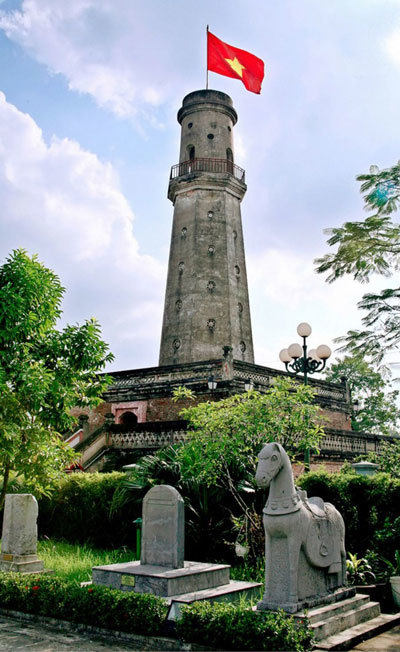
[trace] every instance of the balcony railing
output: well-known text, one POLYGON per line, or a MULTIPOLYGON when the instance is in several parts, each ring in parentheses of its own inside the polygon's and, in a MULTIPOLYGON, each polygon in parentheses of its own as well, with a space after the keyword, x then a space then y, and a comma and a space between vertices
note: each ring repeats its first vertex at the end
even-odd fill
POLYGON ((232 175, 236 179, 245 184, 245 170, 236 165, 231 161, 227 159, 205 158, 195 158, 195 159, 185 161, 176 165, 172 166, 170 178, 171 180, 193 173, 198 172, 227 173, 232 175))

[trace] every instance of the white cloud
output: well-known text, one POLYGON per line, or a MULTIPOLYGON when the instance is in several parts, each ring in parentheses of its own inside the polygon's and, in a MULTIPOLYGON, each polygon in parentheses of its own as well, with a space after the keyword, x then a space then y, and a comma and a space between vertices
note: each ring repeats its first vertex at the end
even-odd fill
POLYGON ((400 68, 400 27, 396 27, 384 40, 383 43, 383 47, 386 54, 392 62, 394 64, 400 68))
MULTIPOLYGON (((327 343, 334 351, 338 346, 333 339, 345 334, 348 330, 360 327, 362 314, 357 308, 357 303, 364 292, 371 291, 372 284, 367 288, 348 277, 339 280, 332 284, 327 284, 324 277, 315 273, 312 254, 306 256, 293 250, 266 249, 259 255, 251 257, 248 261, 248 269, 256 363, 279 368, 281 364, 278 358, 279 351, 291 343, 299 340, 296 330, 298 324, 303 321, 309 322, 313 329, 309 344, 314 348, 322 343, 327 343)), ((387 279, 373 279, 373 291, 387 286, 387 279)))
POLYGON ((52 0, 23 0, 21 11, 0 11, 0 27, 9 38, 21 45, 52 72, 64 75, 71 90, 91 95, 99 106, 111 111, 120 117, 129 117, 136 114, 141 104, 151 107, 160 104, 163 94, 163 83, 153 77, 153 84, 149 84, 146 78, 146 71, 142 70, 144 56, 139 46, 141 32, 135 14, 124 0, 119 2, 119 11, 116 11, 115 2, 108 0, 69 0, 65 3, 52 0))
POLYGON ((2 198, 4 232, 1 243, 1 257, 7 255, 11 249, 23 246, 57 271, 68 290, 65 300, 68 321, 82 320, 95 314, 103 325, 106 339, 113 338, 112 347, 119 356, 119 365, 139 366, 154 363, 158 342, 165 271, 154 258, 141 254, 132 230, 134 215, 120 188, 118 176, 111 165, 100 161, 96 155, 82 149, 78 143, 71 140, 53 138, 48 145, 44 140, 41 130, 30 116, 21 112, 0 93, 0 194, 2 198), (132 347, 131 351, 119 350, 129 328, 132 347), (143 331, 143 314, 155 316, 143 331))

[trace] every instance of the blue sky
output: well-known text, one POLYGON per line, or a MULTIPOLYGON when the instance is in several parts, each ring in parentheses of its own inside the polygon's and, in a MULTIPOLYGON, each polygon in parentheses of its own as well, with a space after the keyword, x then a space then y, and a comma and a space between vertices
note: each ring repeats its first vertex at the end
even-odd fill
MULTIPOLYGON (((242 207, 256 363, 279 367, 278 351, 297 339, 296 325, 307 320, 314 326, 310 344, 328 343, 361 323, 355 303, 366 289, 348 278, 329 286, 313 270, 313 259, 328 251, 323 229, 364 217, 356 176, 374 164, 386 168, 399 160, 400 50, 400 0, 252 0, 244 1, 142 0, 3 0, 0 4, 0 191, 1 205, 0 260, 20 245, 57 271, 66 289, 63 321, 73 323, 95 315, 116 358, 112 369, 157 365, 173 206, 166 197, 170 166, 178 162, 180 130, 175 116, 185 94, 205 86, 205 25, 222 40, 253 53, 265 60, 266 75, 260 97, 246 91, 239 81, 210 73, 210 87, 229 93, 240 116, 235 131, 236 163, 245 168, 248 188, 242 207)), ((370 289, 383 287, 388 281, 373 279, 370 289)))

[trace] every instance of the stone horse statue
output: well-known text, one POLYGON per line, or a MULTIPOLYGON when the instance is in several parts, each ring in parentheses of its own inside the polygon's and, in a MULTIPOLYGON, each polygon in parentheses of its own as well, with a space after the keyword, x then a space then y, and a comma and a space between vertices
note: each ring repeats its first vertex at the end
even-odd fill
POLYGON ((256 474, 256 483, 263 488, 269 487, 269 496, 263 511, 263 521, 265 532, 266 556, 266 574, 265 593, 262 601, 258 605, 258 610, 275 610, 281 608, 290 613, 294 613, 304 608, 339 600, 349 596, 349 592, 342 588, 346 586, 346 556, 344 544, 345 527, 342 517, 333 505, 315 497, 308 499, 306 492, 295 487, 291 463, 283 447, 277 443, 269 443, 261 450, 256 474))

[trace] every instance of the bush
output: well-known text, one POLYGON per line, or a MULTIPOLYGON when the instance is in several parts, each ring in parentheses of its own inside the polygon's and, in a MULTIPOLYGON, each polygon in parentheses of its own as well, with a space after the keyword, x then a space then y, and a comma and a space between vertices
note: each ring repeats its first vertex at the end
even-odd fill
POLYGON ((257 614, 249 607, 224 603, 217 603, 197 602, 192 605, 182 607, 182 619, 177 622, 177 635, 185 641, 213 647, 222 650, 259 650, 282 651, 291 650, 300 652, 311 649, 313 634, 308 625, 296 622, 282 611, 275 613, 257 614))
POLYGON ((59 539, 64 539, 71 543, 87 543, 100 548, 114 548, 124 546, 135 548, 135 529, 132 523, 137 517, 141 516, 141 495, 137 501, 132 500, 127 504, 118 504, 119 489, 125 477, 124 473, 114 472, 112 473, 93 473, 89 474, 75 473, 67 476, 62 481, 58 489, 49 498, 45 497, 39 499, 39 516, 38 523, 39 535, 59 539))
POLYGON ((310 496, 320 496, 326 501, 333 503, 343 516, 346 528, 346 537, 345 541, 346 549, 364 558, 367 550, 372 550, 380 556, 391 559, 398 544, 397 535, 400 529, 399 524, 398 512, 400 501, 400 480, 392 477, 386 473, 379 473, 371 477, 365 477, 351 473, 342 473, 330 474, 326 472, 314 472, 298 477, 297 482, 310 496))
POLYGON ((0 604, 2 608, 10 609, 115 630, 147 635, 158 635, 166 616, 167 608, 163 600, 153 595, 119 591, 96 585, 83 587, 77 583, 50 576, 38 575, 23 576, 18 574, 0 573, 0 604))

